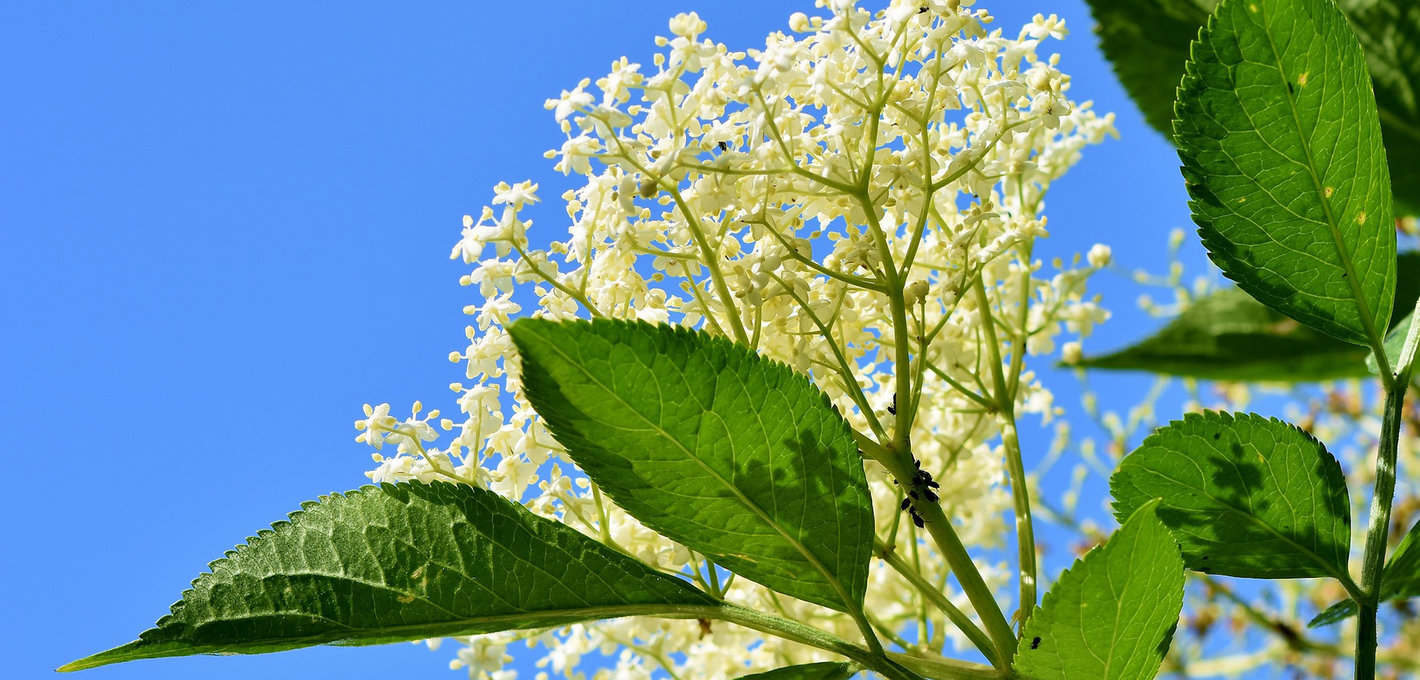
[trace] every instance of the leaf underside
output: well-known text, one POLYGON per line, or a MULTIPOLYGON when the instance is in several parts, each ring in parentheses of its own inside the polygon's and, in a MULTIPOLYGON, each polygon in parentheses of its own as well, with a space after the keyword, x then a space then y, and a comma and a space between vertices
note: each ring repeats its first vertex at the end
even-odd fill
POLYGON ((621 321, 565 322, 523 319, 510 326, 522 360, 525 393, 569 455, 614 502, 647 526, 709 557, 729 570, 788 595, 845 612, 862 606, 872 545, 873 518, 862 464, 848 424, 806 377, 727 340, 682 328, 621 321))
POLYGON ((210 572, 198 577, 166 616, 134 642, 67 664, 60 671, 79 670, 128 660, 209 653, 263 653, 330 643, 360 645, 553 626, 716 602, 681 580, 662 574, 558 522, 542 518, 487 490, 442 483, 376 485, 314 501, 209 565, 210 572))
POLYGON ((1121 680, 1153 677, 1167 651, 1182 605, 1185 568, 1169 530, 1156 518, 1152 503, 1141 508, 1103 545, 1092 550, 1061 575, 1023 631, 1020 646, 1012 665, 1023 677, 1038 680, 1121 680))
POLYGON ((1201 572, 1240 577, 1262 578, 1345 577, 1350 540, 1350 519, 1347 488, 1339 464, 1321 443, 1294 425, 1252 414, 1206 412, 1188 415, 1156 431, 1122 461, 1110 481, 1117 517, 1127 517, 1152 499, 1163 499, 1158 510, 1159 519, 1174 532, 1188 568, 1201 572))
MULTIPOLYGON (((1084 358, 1075 365, 1094 370, 1130 370, 1213 380, 1304 382, 1367 376, 1364 360, 1371 362, 1371 373, 1376 371, 1367 350, 1315 331, 1271 309, 1237 288, 1223 288, 1199 298, 1161 329, 1137 343, 1108 354, 1084 358)), ((1420 293, 1420 251, 1399 254, 1392 329, 1402 328, 1399 320, 1411 312, 1420 293)), ((1387 345, 1395 342, 1388 336, 1387 345)))
MULTIPOLYGON (((1420 215, 1420 164, 1412 160, 1420 157, 1420 10, 1420 4, 1407 0, 1340 0, 1339 5, 1348 16, 1365 53, 1377 102, 1397 210, 1420 215)), ((1101 47, 1120 80, 1150 125, 1172 140, 1176 87, 1182 78, 1190 44, 1216 4, 1215 0, 1089 0, 1101 47)))
POLYGON ((1210 257, 1230 279, 1264 304, 1333 337, 1362 346, 1378 346, 1389 321, 1395 282, 1395 230, 1392 218, 1390 184, 1377 114, 1363 55, 1346 19, 1329 0, 1224 0, 1194 44, 1178 94, 1176 136, 1194 218, 1210 257))

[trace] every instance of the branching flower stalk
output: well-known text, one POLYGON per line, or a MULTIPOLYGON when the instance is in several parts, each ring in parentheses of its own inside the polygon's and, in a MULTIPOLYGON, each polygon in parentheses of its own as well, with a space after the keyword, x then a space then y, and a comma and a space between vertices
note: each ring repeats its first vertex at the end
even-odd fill
MULTIPOLYGON (((1034 553, 1017 415, 1055 416, 1050 394, 1026 367, 1026 356, 1050 354, 1063 331, 1086 336, 1107 314, 1083 292, 1086 278, 1108 262, 1107 248, 1045 280, 1031 257, 1033 241, 1046 233, 1039 211, 1047 186, 1077 160, 1080 149, 1113 133, 1112 120, 1068 99, 1069 77, 1037 49, 1067 32, 1058 18, 1040 16, 1012 36, 987 29, 992 17, 955 0, 896 2, 876 12, 832 0, 821 18, 798 13, 760 49, 739 51, 703 38, 708 27, 693 13, 674 17, 648 72, 626 59, 547 103, 567 139, 549 155, 559 171, 584 180, 565 194, 568 235, 544 250, 529 242, 527 209, 541 200, 533 182, 498 184, 492 204, 469 218, 452 256, 476 267, 461 282, 478 288, 484 301, 469 307, 468 347, 450 357, 465 364, 468 383, 453 384, 462 418, 438 421, 453 440, 429 446, 433 415, 396 422, 383 404, 360 422, 363 442, 400 445, 369 474, 376 482, 457 478, 495 491, 669 573, 689 574, 710 593, 749 611, 772 612, 843 640, 862 639, 868 668, 888 657, 931 677, 997 677, 1009 674, 1017 636, 999 602, 1009 571, 973 560, 969 548, 996 547, 1002 515, 1014 508, 1018 531, 1020 624, 1036 604, 1034 553), (745 578, 716 583, 709 562, 651 531, 609 502, 577 472, 522 394, 519 366, 506 327, 532 293, 534 317, 634 319, 696 327, 733 339, 810 376, 851 424, 866 460, 882 555, 869 572, 868 617, 847 615, 783 597, 745 578), (880 653, 878 636, 924 649, 950 641, 959 649, 974 648, 991 664, 880 653), (949 573, 970 605, 969 612, 939 588, 949 573), (909 569, 901 554, 919 555, 909 569)), ((627 668, 665 667, 679 679, 713 678, 832 657, 798 640, 720 624, 634 619, 571 626, 537 636, 547 670, 572 677, 582 655, 605 644, 631 640, 627 668)), ((469 673, 489 677, 505 672, 494 662, 469 673)), ((514 639, 508 632, 476 640, 514 639)))

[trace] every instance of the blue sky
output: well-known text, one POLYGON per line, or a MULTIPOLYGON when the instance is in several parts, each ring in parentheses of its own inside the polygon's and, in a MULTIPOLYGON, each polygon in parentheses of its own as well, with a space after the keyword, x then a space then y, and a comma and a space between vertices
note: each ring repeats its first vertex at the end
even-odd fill
MULTIPOLYGON (((399 412, 416 398, 438 408, 461 371, 445 358, 462 344, 469 291, 456 285, 464 267, 446 259, 465 213, 476 213, 498 180, 538 179, 546 196, 557 196, 565 182, 540 155, 562 139, 541 103, 624 54, 646 63, 669 15, 694 8, 709 22, 711 38, 750 48, 807 3, 674 1, 598 3, 314 3, 5 3, 0 6, 0 79, 7 94, 0 130, 0 276, 9 330, 0 335, 0 409, 11 423, 9 491, 0 500, 17 538, 0 555, 10 585, 0 639, 11 677, 39 677, 66 661, 128 641, 156 619, 206 563, 309 498, 362 485, 369 452, 351 439, 362 402, 390 401, 399 412)), ((1049 259, 1108 242, 1125 268, 1162 269, 1167 232, 1189 224, 1176 156, 1160 135, 1147 128, 1099 56, 1081 0, 981 0, 1012 28, 1039 11, 1066 16, 1074 33, 1056 47, 1074 81, 1072 95, 1117 113, 1122 140, 1088 149, 1081 164, 1053 188, 1047 207, 1052 235, 1037 251, 1049 259)), ((167 659, 87 671, 87 678, 462 677, 445 669, 450 653, 398 646, 354 649, 321 648, 259 657, 167 659)), ((1156 325, 1132 307, 1140 290, 1121 275, 1104 275, 1095 287, 1117 315, 1090 346, 1114 347, 1156 325)), ((1097 379, 1126 408, 1148 385, 1137 376, 1097 379)), ((1075 383, 1064 373, 1047 374, 1062 406, 1075 407, 1075 383)))

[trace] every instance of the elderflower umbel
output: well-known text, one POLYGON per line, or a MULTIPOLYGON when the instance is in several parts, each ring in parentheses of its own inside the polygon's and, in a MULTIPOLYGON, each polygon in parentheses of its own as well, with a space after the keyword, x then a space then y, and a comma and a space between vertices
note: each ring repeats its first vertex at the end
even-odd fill
MULTIPOLYGON (((385 405, 368 409, 360 438, 375 446, 398 439, 399 452, 368 474, 377 481, 439 478, 484 486, 675 574, 704 573, 703 558, 647 529, 608 501, 578 473, 521 393, 518 362, 505 326, 522 308, 513 297, 533 294, 535 317, 638 319, 690 326, 732 338, 811 376, 859 431, 882 442, 891 436, 896 405, 895 371, 907 371, 918 394, 911 426, 913 453, 941 484, 941 502, 968 546, 995 547, 1009 534, 1001 518, 1010 505, 998 442, 1004 425, 965 393, 1002 353, 983 339, 988 320, 1007 341, 1033 354, 1052 353, 1059 333, 1087 334, 1107 314, 1083 293, 1087 275, 1108 263, 1108 249, 1092 249, 1086 266, 1045 276, 1029 252, 1048 225, 1040 211, 1047 186, 1078 160, 1080 149, 1113 133, 1112 119, 1068 98, 1070 78, 1058 70, 1058 55, 1040 56, 1041 41, 1065 37, 1063 21, 1040 16, 1013 35, 987 29, 991 17, 960 0, 896 1, 880 12, 859 8, 850 0, 820 0, 823 16, 794 13, 787 32, 770 33, 761 48, 738 51, 703 37, 709 28, 694 12, 675 16, 649 69, 621 58, 602 79, 584 80, 546 103, 567 141, 546 154, 559 172, 578 176, 580 184, 560 195, 568 221, 565 239, 534 249, 523 213, 542 200, 534 182, 498 183, 491 204, 468 218, 451 256, 475 267, 460 283, 478 288, 465 348, 450 357, 465 364, 466 382, 454 384, 463 421, 444 424, 457 434, 445 448, 426 448, 429 418, 396 422, 385 405), (909 365, 898 365, 899 342, 911 347, 909 365)), ((821 652, 722 623, 630 619, 577 625, 523 637, 547 651, 538 667, 572 678, 582 655, 595 648, 623 648, 610 677, 642 677, 660 665, 682 678, 716 678, 824 658, 821 652)), ((955 631, 892 570, 875 560, 865 607, 889 630, 925 635, 921 621, 959 644, 955 631)), ((899 499, 881 465, 867 463, 880 539, 921 550, 922 577, 942 583, 944 563, 899 510, 899 499)), ((725 597, 749 607, 780 612, 852 640, 859 633, 849 616, 773 594, 747 579, 734 579, 725 597)), ((471 637, 455 664, 477 675, 498 671, 506 635, 471 637)), ((1013 364, 1018 412, 1052 416, 1052 396, 1020 362, 1013 364)), ((1004 565, 980 565, 988 583, 999 589, 1011 577, 1004 565)))

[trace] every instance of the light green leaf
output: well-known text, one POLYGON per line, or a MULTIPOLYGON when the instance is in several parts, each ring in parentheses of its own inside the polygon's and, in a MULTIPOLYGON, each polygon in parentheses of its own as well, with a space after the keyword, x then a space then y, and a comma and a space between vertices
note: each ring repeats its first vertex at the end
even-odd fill
MULTIPOLYGON (((1382 574, 1380 602, 1420 597, 1420 523, 1417 523, 1406 533, 1390 558, 1382 574)), ((1348 599, 1336 603, 1318 615, 1309 624, 1309 628, 1331 624, 1356 615, 1358 608, 1353 600, 1348 599)))
MULTIPOLYGON (((1387 335, 1383 345, 1389 364, 1393 370, 1398 368, 1398 363, 1405 339, 1413 322, 1414 312, 1413 311, 1399 321, 1387 335)), ((1367 367, 1371 373, 1375 374, 1379 373, 1379 367, 1374 354, 1367 356, 1366 363, 1367 367)))
MULTIPOLYGON (((1215 5, 1217 0, 1089 0, 1101 46, 1121 82, 1151 125, 1172 140, 1176 87, 1184 73, 1189 46, 1215 5)), ((1416 107, 1420 86, 1420 4, 1409 0, 1341 0, 1340 7, 1347 14, 1365 52, 1375 91, 1397 208, 1411 214, 1420 213, 1420 165, 1411 161, 1420 156, 1420 107, 1416 107)))
POLYGON ((1182 605, 1184 578, 1183 563, 1173 537, 1155 515, 1153 503, 1142 506, 1104 545, 1093 549, 1064 573, 1044 597, 1041 607, 1026 625, 1012 666, 1022 677, 1038 680, 1096 680, 1153 678, 1168 648, 1182 605))
POLYGON ((1224 0, 1195 44, 1178 95, 1176 135, 1194 217, 1211 259, 1242 288, 1266 305, 1340 340, 1371 347, 1380 345, 1389 320, 1395 281, 1395 232, 1391 209, 1389 176, 1364 58, 1346 19, 1330 0, 1224 0))
POLYGON ((1217 380, 1301 382, 1364 375, 1365 350, 1319 333, 1259 303, 1241 289, 1227 288, 1199 299, 1155 334, 1138 343, 1107 355, 1085 358, 1078 365, 1086 369, 1141 370, 1170 375, 1217 380))
POLYGON ((214 562, 162 619, 135 642, 70 663, 58 670, 74 671, 128 660, 209 653, 263 653, 329 643, 359 645, 543 627, 622 616, 668 614, 716 605, 715 601, 677 578, 666 576, 560 523, 541 518, 487 490, 464 486, 414 483, 371 487, 320 498, 214 562))
POLYGON ((806 377, 727 340, 681 328, 615 321, 568 322, 522 319, 510 327, 521 356, 525 394, 573 460, 616 503, 647 526, 710 557, 729 570, 788 595, 849 613, 862 606, 872 545, 873 520, 862 463, 848 424, 806 377))
POLYGON ((822 662, 785 667, 764 672, 740 676, 739 680, 846 680, 854 674, 853 665, 837 662, 822 662))
POLYGON ((1188 567, 1201 572, 1251 578, 1293 578, 1329 576, 1347 581, 1350 522, 1347 488, 1339 464, 1319 441, 1294 425, 1252 414, 1206 412, 1188 415, 1152 433, 1141 446, 1123 460, 1110 481, 1117 517, 1127 517, 1153 499, 1163 498, 1157 515, 1175 534, 1188 567))

